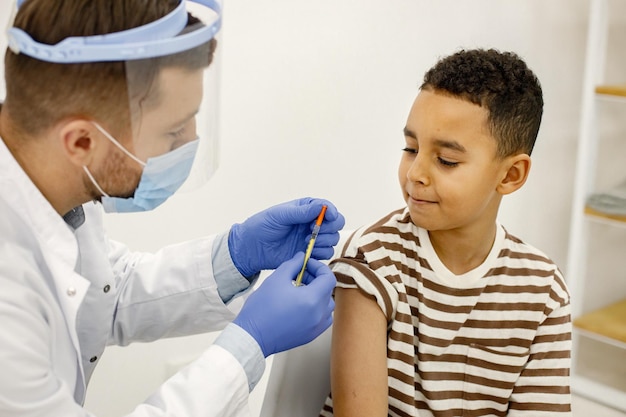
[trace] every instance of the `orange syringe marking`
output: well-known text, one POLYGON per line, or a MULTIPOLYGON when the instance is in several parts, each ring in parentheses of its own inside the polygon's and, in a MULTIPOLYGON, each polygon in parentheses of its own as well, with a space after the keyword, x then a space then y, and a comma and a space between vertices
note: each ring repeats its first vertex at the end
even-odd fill
POLYGON ((327 207, 326 205, 323 205, 320 213, 317 219, 313 229, 311 238, 306 249, 304 261, 301 269, 295 281, 294 286, 300 286, 303 278, 307 263, 311 255, 315 242, 317 236, 321 227, 327 207))

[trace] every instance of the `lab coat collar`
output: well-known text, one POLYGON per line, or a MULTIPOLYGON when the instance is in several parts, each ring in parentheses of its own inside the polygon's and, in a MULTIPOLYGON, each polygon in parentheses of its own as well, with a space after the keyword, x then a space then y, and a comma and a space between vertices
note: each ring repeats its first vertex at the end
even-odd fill
MULTIPOLYGON (((20 166, 8 149, 0 136, 0 198, 6 201, 13 210, 16 216, 20 217, 24 223, 30 226, 30 232, 36 237, 46 264, 42 266, 42 279, 46 279, 44 270, 48 270, 53 278, 53 282, 60 305, 64 312, 66 322, 77 356, 81 377, 84 369, 80 360, 80 350, 76 328, 76 315, 90 285, 89 281, 74 271, 78 258, 78 243, 71 229, 34 184, 20 166)), ((80 378, 77 384, 84 385, 84 379, 80 378)))
POLYGON ((45 248, 45 252, 51 254, 66 265, 74 269, 77 261, 78 249, 76 240, 72 232, 61 216, 57 212, 34 184, 15 159, 0 136, 0 188, 2 192, 2 198, 15 208, 17 213, 26 223, 31 225, 41 245, 45 248))

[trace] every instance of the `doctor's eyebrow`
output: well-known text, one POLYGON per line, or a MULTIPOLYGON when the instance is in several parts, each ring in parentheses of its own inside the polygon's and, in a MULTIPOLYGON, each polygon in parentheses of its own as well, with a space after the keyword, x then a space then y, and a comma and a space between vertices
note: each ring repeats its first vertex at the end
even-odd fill
POLYGON ((186 123, 190 120, 196 117, 199 112, 199 109, 197 109, 179 119, 174 123, 171 123, 169 129, 174 129, 186 123))

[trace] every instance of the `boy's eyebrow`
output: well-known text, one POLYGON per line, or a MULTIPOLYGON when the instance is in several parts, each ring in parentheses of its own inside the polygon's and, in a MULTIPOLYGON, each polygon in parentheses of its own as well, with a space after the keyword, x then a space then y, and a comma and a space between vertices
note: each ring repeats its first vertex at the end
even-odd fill
POLYGON ((439 139, 435 140, 435 145, 439 147, 446 148, 456 151, 464 153, 467 152, 466 148, 456 141, 452 140, 448 140, 439 139))
POLYGON ((404 126, 403 131, 405 137, 410 137, 416 139, 417 139, 417 136, 413 131, 409 130, 406 126, 405 128, 404 126))
MULTIPOLYGON (((436 139, 434 144, 439 147, 446 148, 463 153, 467 152, 466 148, 456 141, 452 140, 436 139)), ((409 137, 417 140, 417 135, 412 131, 406 127, 403 130, 405 137, 409 137)))

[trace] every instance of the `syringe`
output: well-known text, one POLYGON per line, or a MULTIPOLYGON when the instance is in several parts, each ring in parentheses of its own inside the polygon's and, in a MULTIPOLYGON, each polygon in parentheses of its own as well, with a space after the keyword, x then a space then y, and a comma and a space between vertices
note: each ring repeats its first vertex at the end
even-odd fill
POLYGON ((320 213, 317 219, 313 229, 311 238, 308 244, 305 254, 303 265, 294 283, 295 286, 301 286, 303 277, 306 267, 308 261, 311 255, 315 242, 317 236, 321 227, 327 207, 326 205, 323 205, 320 213))

